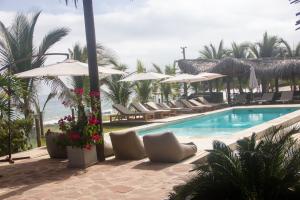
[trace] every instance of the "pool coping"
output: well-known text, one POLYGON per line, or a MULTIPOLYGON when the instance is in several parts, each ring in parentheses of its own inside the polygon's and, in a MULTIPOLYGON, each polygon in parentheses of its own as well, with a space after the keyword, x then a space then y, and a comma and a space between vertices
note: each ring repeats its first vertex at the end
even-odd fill
MULTIPOLYGON (((246 137, 250 137, 255 132, 258 139, 263 137, 264 135, 270 128, 275 127, 286 126, 290 126, 300 121, 300 109, 300 104, 282 104, 278 105, 259 105, 239 106, 229 107, 212 111, 210 111, 203 113, 192 114, 182 115, 174 117, 166 118, 158 122, 130 128, 119 131, 113 133, 120 133, 128 131, 133 131, 146 130, 162 126, 167 123, 177 123, 185 120, 216 113, 237 109, 261 108, 299 108, 299 110, 297 110, 282 116, 276 118, 258 125, 251 127, 241 131, 239 131, 234 134, 230 136, 230 139, 235 141, 235 142, 227 144, 233 149, 237 148, 236 147, 236 141, 246 137)), ((182 162, 189 163, 198 164, 203 162, 206 160, 208 153, 204 150, 200 151, 193 157, 182 162)), ((179 142, 181 138, 188 138, 192 139, 198 137, 188 137, 180 136, 176 138, 178 138, 179 142)), ((210 138, 208 136, 204 138, 210 138)))

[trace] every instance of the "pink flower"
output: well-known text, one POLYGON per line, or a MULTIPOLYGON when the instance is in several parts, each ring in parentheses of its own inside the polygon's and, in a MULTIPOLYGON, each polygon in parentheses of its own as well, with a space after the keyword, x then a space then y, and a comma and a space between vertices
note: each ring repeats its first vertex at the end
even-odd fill
POLYGON ((91 116, 90 118, 89 116, 89 123, 88 121, 89 125, 94 125, 98 124, 98 121, 96 117, 95 116, 91 116))
POLYGON ((78 95, 82 95, 83 93, 83 88, 75 88, 74 91, 74 93, 78 95))
POLYGON ((86 144, 85 147, 86 148, 84 149, 91 150, 92 145, 90 144, 86 144))
POLYGON ((80 138, 80 134, 78 132, 74 131, 72 132, 70 132, 69 136, 71 140, 79 140, 80 138))
POLYGON ((90 97, 99 97, 100 96, 100 92, 98 91, 91 91, 89 94, 90 97))
POLYGON ((101 136, 99 134, 95 133, 94 133, 91 138, 94 142, 99 142, 101 140, 101 136))

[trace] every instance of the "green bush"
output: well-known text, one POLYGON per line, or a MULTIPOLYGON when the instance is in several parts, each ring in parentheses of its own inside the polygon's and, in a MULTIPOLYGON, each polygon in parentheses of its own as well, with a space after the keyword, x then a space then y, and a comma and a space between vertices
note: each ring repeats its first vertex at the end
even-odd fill
MULTIPOLYGON (((32 129, 33 124, 33 120, 19 119, 11 122, 12 142, 12 153, 14 153, 26 150, 27 150, 33 147, 31 145, 28 141, 29 135, 32 129)), ((0 120, 0 156, 2 156, 7 155, 8 151, 8 124, 6 121, 0 120)))
POLYGON ((297 133, 300 129, 274 129, 261 140, 257 140, 254 133, 251 138, 246 138, 237 142, 236 152, 228 146, 221 142, 217 141, 213 142, 213 150, 209 151, 207 163, 196 168, 198 175, 191 179, 187 184, 177 188, 170 196, 170 200, 182 200, 186 199, 193 200, 213 200, 217 199, 238 200, 293 200, 300 199, 300 145, 291 135, 297 133))

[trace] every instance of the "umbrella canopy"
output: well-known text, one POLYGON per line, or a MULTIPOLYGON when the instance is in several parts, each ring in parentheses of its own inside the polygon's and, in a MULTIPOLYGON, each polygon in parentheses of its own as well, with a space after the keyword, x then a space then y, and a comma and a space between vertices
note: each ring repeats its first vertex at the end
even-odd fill
POLYGON ((259 88, 258 82, 256 76, 254 67, 252 66, 250 69, 250 73, 249 84, 249 88, 252 89, 259 88))
POLYGON ((119 81, 125 81, 130 82, 146 80, 158 80, 166 78, 168 78, 172 77, 172 76, 159 73, 151 72, 148 72, 144 73, 139 73, 133 74, 119 81))
POLYGON ((212 80, 226 76, 221 74, 216 73, 212 73, 202 72, 204 73, 200 73, 196 75, 194 75, 193 79, 192 77, 190 81, 191 83, 195 82, 206 81, 212 80))
MULTIPOLYGON (((67 60, 53 64, 43 67, 37 68, 23 72, 16 74, 17 77, 22 78, 38 77, 49 76, 87 76, 89 75, 88 68, 88 64, 82 62, 76 61, 78 60, 67 59, 67 60)), ((99 74, 101 78, 103 78, 109 75, 114 74, 126 74, 126 73, 122 71, 109 68, 102 67, 98 67, 99 74)))
POLYGON ((160 82, 165 83, 174 83, 179 82, 186 83, 190 83, 190 80, 195 77, 195 75, 187 74, 181 74, 177 75, 166 80, 160 82))
POLYGON ((224 77, 225 76, 220 74, 214 73, 210 73, 204 72, 196 75, 186 74, 181 74, 163 81, 161 82, 164 83, 173 83, 177 82, 190 83, 196 82, 207 81, 222 77, 224 77))

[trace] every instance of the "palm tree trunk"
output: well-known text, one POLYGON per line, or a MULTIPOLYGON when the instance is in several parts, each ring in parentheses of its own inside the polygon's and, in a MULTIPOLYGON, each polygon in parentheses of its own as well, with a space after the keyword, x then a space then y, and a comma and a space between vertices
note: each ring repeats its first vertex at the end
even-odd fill
POLYGON ((184 93, 186 99, 188 95, 188 90, 187 83, 184 83, 184 93))
POLYGON ((239 76, 238 78, 239 88, 239 93, 244 93, 242 86, 242 80, 239 76))
POLYGON ((275 79, 275 92, 279 92, 279 81, 277 77, 275 79))
POLYGON ((212 82, 210 81, 208 81, 209 87, 209 92, 212 93, 213 93, 213 89, 212 82))
POLYGON ((292 76, 292 81, 293 91, 296 91, 296 82, 294 74, 292 76))
POLYGON ((263 79, 261 81, 262 89, 262 93, 266 93, 267 91, 267 81, 263 79))
MULTIPOLYGON (((84 16, 85 25, 86 37, 87 45, 88 59, 88 63, 90 82, 90 91, 97 92, 99 93, 99 79, 97 62, 96 45, 95 29, 94 22, 93 8, 93 4, 92 0, 83 0, 84 16)), ((103 138, 102 114, 101 110, 101 106, 100 95, 93 98, 92 97, 91 106, 92 110, 98 113, 98 119, 100 119, 100 129, 99 131, 103 138)), ((97 145, 97 156, 99 161, 103 161, 105 160, 104 151, 104 142, 100 143, 102 144, 97 145)))
POLYGON ((230 90, 230 79, 228 76, 226 81, 227 93, 227 99, 228 103, 231 103, 230 90))

